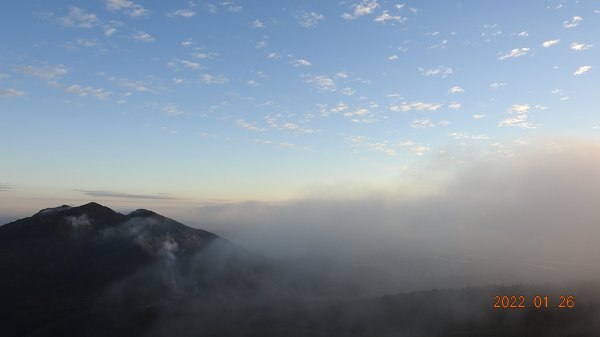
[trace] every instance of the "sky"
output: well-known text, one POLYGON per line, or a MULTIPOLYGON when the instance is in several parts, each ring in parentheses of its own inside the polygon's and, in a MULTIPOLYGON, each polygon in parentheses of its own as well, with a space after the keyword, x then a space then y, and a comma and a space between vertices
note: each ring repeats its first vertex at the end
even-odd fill
POLYGON ((402 184, 409 195, 421 195, 440 191, 441 181, 479 160, 516 158, 526 147, 557 147, 557 138, 596 143, 600 132, 599 100, 600 1, 199 1, 60 0, 54 1, 5 1, 0 6, 0 130, 0 212, 8 216, 42 208, 93 200, 121 208, 173 204, 189 207, 253 201, 277 202, 314 194, 344 196, 402 184))

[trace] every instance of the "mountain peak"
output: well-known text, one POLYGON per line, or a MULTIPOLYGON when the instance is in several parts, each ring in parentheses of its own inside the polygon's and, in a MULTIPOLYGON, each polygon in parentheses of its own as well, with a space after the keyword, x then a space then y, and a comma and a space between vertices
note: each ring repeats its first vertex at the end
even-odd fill
POLYGON ((145 209, 137 209, 126 215, 129 217, 146 217, 158 215, 158 214, 152 211, 145 209))

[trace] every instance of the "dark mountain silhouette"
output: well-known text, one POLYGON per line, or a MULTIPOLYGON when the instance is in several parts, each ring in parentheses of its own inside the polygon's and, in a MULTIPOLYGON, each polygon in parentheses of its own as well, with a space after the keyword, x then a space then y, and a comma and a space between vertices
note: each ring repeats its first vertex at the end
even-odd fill
POLYGON ((334 281, 303 272, 295 265, 286 265, 260 257, 210 232, 194 229, 150 211, 141 209, 124 215, 96 203, 76 207, 64 206, 42 210, 31 217, 0 226, 0 334, 6 336, 600 336, 599 289, 596 284, 564 288, 540 285, 469 288, 454 290, 433 290, 363 299, 348 282, 334 281), (493 309, 494 295, 524 295, 531 299, 542 292, 555 300, 567 291, 577 297, 577 305, 570 309, 493 309))
POLYGON ((104 317, 104 323, 119 316, 123 317, 149 306, 184 296, 201 296, 207 298, 218 298, 226 302, 241 296, 252 298, 259 286, 264 287, 269 277, 269 266, 267 261, 207 231, 191 228, 150 211, 141 209, 124 215, 96 203, 91 203, 78 207, 64 206, 42 210, 33 216, 0 226, 0 315, 6 323, 2 329, 18 336, 45 335, 45 329, 57 336, 63 322, 91 326, 86 317, 104 317))

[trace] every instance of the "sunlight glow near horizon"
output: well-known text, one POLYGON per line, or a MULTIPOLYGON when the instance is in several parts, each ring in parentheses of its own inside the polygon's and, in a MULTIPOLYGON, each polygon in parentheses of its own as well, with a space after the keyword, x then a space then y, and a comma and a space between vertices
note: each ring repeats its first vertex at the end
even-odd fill
POLYGON ((100 198, 88 191, 105 191, 124 205, 169 200, 205 201, 284 200, 303 193, 307 188, 347 182, 371 186, 384 186, 411 179, 419 169, 438 162, 440 177, 453 166, 487 156, 501 156, 546 136, 598 138, 600 123, 597 102, 600 17, 600 5, 596 2, 555 1, 439 2, 429 1, 257 2, 104 0, 98 1, 7 2, 1 5, 0 17, 6 28, 0 32, 0 157, 0 199, 6 205, 100 198))

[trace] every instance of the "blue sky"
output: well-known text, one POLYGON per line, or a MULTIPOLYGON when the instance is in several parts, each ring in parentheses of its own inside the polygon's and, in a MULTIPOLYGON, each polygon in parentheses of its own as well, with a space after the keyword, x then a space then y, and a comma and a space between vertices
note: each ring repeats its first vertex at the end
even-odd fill
MULTIPOLYGON (((98 0, 94 1, 16 1, 0 4, 0 113, 0 197, 7 206, 89 199, 145 202, 171 200, 190 202, 288 199, 316 186, 386 186, 434 161, 458 165, 487 156, 510 156, 512 151, 546 137, 576 137, 596 140, 600 131, 598 88, 600 1, 154 1, 98 0)), ((444 164, 435 174, 445 174, 444 164)))

